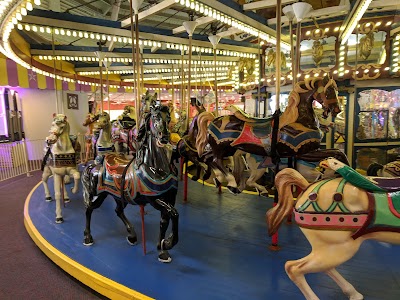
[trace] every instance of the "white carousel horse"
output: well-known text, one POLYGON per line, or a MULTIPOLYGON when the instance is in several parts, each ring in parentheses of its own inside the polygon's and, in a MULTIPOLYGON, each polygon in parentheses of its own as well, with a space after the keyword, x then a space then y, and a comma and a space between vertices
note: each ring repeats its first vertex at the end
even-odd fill
POLYGON ((339 274, 336 268, 354 256, 359 249, 363 241, 371 239, 389 243, 400 244, 400 178, 366 177, 359 174, 355 170, 333 158, 328 158, 320 163, 322 167, 329 168, 339 173, 343 177, 327 180, 322 180, 310 185, 300 173, 293 169, 289 168, 283 170, 278 173, 275 180, 279 198, 278 204, 267 212, 266 217, 270 236, 275 233, 286 216, 294 212, 296 222, 310 243, 312 249, 309 255, 298 260, 285 262, 285 270, 289 277, 297 286, 306 298, 314 300, 318 298, 306 281, 304 274, 324 272, 334 280, 348 297, 353 300, 363 299, 363 295, 358 292, 348 281, 339 274), (300 187, 304 192, 298 197, 294 208, 292 185, 300 187))
MULTIPOLYGON (((68 175, 74 178, 74 187, 71 189, 72 193, 76 193, 78 189, 80 174, 76 167, 76 153, 71 141, 69 133, 70 129, 66 116, 62 114, 53 114, 53 120, 49 136, 45 139, 49 147, 44 160, 54 177, 54 191, 56 203, 56 223, 62 223, 64 220, 62 216, 61 205, 62 195, 65 196, 62 192, 63 188, 65 192, 64 179, 66 175, 68 175)), ((46 190, 47 183, 47 179, 43 181, 46 190)))

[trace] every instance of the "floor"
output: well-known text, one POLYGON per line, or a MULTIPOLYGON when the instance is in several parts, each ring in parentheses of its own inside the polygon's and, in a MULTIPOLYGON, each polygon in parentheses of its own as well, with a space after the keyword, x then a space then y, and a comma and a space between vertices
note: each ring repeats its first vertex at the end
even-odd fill
MULTIPOLYGON (((146 205, 146 227, 147 255, 143 254, 141 243, 132 247, 125 241, 126 229, 114 211, 114 201, 108 198, 101 207, 92 214, 92 234, 96 244, 90 247, 82 245, 85 219, 85 212, 81 192, 71 197, 72 201, 63 208, 64 224, 55 224, 55 202, 45 202, 43 186, 39 185, 32 194, 28 208, 32 223, 46 240, 65 255, 92 270, 145 295, 161 300, 220 300, 233 299, 237 300, 278 299, 303 299, 302 295, 285 273, 284 265, 287 260, 299 259, 309 253, 310 247, 297 225, 283 225, 279 233, 279 241, 282 248, 278 253, 268 250, 269 241, 264 214, 272 205, 272 200, 254 195, 242 194, 235 196, 224 190, 222 194, 218 194, 216 189, 189 180, 189 199, 187 204, 182 203, 182 183, 178 192, 177 207, 180 214, 180 241, 170 253, 174 260, 169 264, 163 264, 157 261, 156 242, 159 224, 159 212, 146 205)), ((368 299, 400 299, 400 246, 369 241, 364 243, 354 258, 337 269, 346 278, 368 299)), ((347 299, 333 281, 324 274, 311 274, 306 277, 310 285, 321 299, 347 299)), ((133 222, 140 239, 141 229, 139 207, 129 205, 126 209, 126 215, 133 222)), ((52 191, 52 177, 48 182, 52 191)))

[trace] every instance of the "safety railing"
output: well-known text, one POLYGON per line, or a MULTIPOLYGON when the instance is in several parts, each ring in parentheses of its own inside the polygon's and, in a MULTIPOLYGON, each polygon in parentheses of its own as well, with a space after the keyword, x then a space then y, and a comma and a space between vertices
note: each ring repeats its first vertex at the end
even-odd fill
MULTIPOLYGON (((30 177, 30 172, 40 170, 42 162, 44 156, 45 142, 44 140, 35 140, 23 139, 22 141, 18 141, 6 143, 0 143, 0 181, 1 181, 25 174, 30 177)), ((78 141, 82 147, 78 157, 78 162, 79 164, 84 156, 85 146, 85 139, 83 134, 78 134, 78 141)))

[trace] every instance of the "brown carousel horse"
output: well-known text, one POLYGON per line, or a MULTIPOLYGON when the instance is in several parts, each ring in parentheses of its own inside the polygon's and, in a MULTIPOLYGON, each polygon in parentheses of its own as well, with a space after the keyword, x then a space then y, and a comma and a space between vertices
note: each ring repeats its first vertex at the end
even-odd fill
POLYGON ((82 163, 86 165, 89 160, 90 154, 92 152, 93 142, 92 144, 94 126, 97 119, 95 115, 91 113, 88 113, 82 125, 88 128, 85 134, 85 158, 82 163))
POLYGON ((368 176, 389 177, 400 177, 400 156, 398 156, 395 161, 393 161, 385 165, 382 165, 378 163, 374 163, 370 164, 367 170, 367 174, 368 176))
POLYGON ((130 160, 122 154, 106 154, 101 164, 90 165, 83 171, 82 178, 84 200, 86 208, 86 228, 84 232, 84 245, 93 245, 90 225, 92 212, 101 206, 108 195, 113 197, 117 205, 115 210, 118 216, 124 223, 128 232, 127 240, 132 245, 137 242, 137 236, 133 226, 125 216, 124 209, 128 204, 144 205, 148 203, 161 212, 160 231, 157 247, 160 251, 158 258, 161 262, 171 262, 171 257, 168 252, 178 243, 178 213, 174 206, 176 199, 178 184, 176 168, 170 162, 170 158, 165 147, 170 137, 168 128, 169 116, 168 106, 151 105, 148 112, 144 113, 137 139, 138 143, 138 150, 134 159, 130 160), (171 219, 172 221, 172 233, 166 239, 166 233, 171 219))
POLYGON ((275 233, 286 216, 294 212, 296 222, 312 246, 311 254, 298 260, 285 262, 285 270, 289 277, 297 286, 306 298, 314 300, 318 298, 306 281, 304 275, 310 273, 324 272, 333 279, 350 299, 364 299, 362 295, 337 272, 336 267, 344 263, 355 255, 363 241, 371 239, 391 243, 400 244, 400 178, 366 177, 359 174, 355 170, 333 158, 329 158, 319 164, 323 167, 332 169, 340 174, 341 178, 322 180, 310 185, 304 177, 294 169, 288 168, 283 170, 278 173, 275 180, 279 198, 278 204, 267 212, 266 217, 270 236, 275 233), (298 197, 294 208, 292 185, 300 187, 304 192, 298 197))
POLYGON ((266 157, 291 157, 295 157, 319 149, 322 133, 319 128, 319 122, 313 108, 313 101, 319 102, 324 110, 323 115, 326 119, 330 113, 334 116, 341 111, 338 105, 337 86, 333 79, 325 78, 314 78, 296 84, 294 90, 290 93, 288 107, 279 117, 279 110, 272 117, 265 119, 259 119, 250 117, 240 110, 236 110, 234 115, 223 116, 215 119, 211 113, 205 112, 199 115, 198 120, 199 131, 196 144, 200 156, 212 167, 214 171, 227 179, 228 183, 227 188, 234 193, 239 192, 235 178, 223 165, 223 159, 233 155, 238 150, 266 157), (207 144, 211 150, 204 151, 207 144))

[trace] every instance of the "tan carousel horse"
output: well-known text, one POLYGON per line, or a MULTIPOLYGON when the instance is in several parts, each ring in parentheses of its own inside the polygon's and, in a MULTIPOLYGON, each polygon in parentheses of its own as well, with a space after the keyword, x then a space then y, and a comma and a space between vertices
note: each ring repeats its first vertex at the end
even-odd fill
POLYGON ((65 194, 61 192, 63 189, 65 193, 64 177, 68 175, 74 178, 74 187, 71 189, 72 193, 76 193, 78 189, 80 174, 76 167, 77 164, 76 153, 69 135, 70 128, 66 116, 62 114, 54 114, 52 125, 50 131, 50 135, 45 139, 48 146, 48 149, 42 164, 44 166, 43 175, 43 183, 48 192, 47 182, 49 171, 53 174, 54 180, 54 191, 56 203, 56 223, 62 223, 63 221, 61 205, 62 194, 65 198, 65 194))
POLYGON ((92 151, 92 144, 94 126, 97 119, 95 115, 91 113, 88 113, 82 125, 86 127, 87 129, 86 133, 85 134, 85 158, 82 163, 86 165, 89 160, 90 154, 92 151))
POLYGON ((279 198, 278 204, 267 212, 266 217, 268 225, 268 231, 270 235, 275 233, 286 216, 294 210, 295 219, 311 245, 312 249, 311 253, 307 256, 298 260, 285 262, 285 270, 289 277, 298 287, 307 299, 318 299, 303 275, 310 273, 324 272, 332 278, 351 300, 363 299, 363 295, 358 292, 354 287, 339 274, 336 268, 354 256, 359 249, 363 241, 370 239, 391 243, 400 244, 400 178, 366 177, 359 174, 355 170, 333 158, 329 158, 319 163, 322 167, 331 169, 340 174, 341 178, 322 180, 310 185, 300 173, 293 169, 287 168, 278 173, 275 180, 279 198), (304 191, 297 199, 295 207, 291 188, 293 184, 299 187, 304 191))

